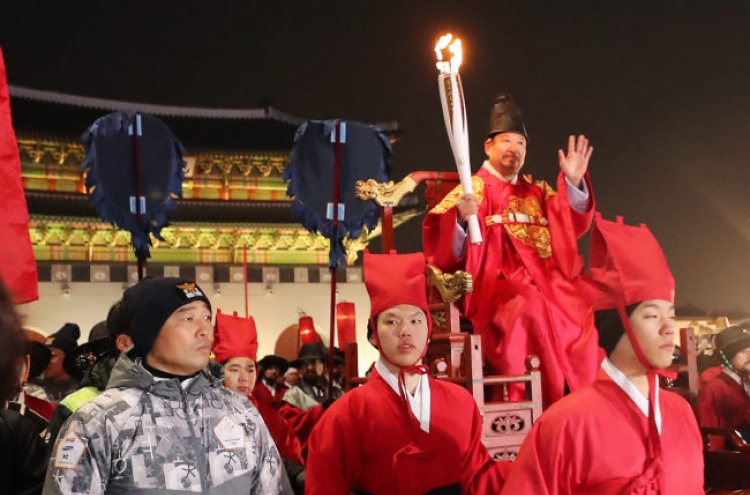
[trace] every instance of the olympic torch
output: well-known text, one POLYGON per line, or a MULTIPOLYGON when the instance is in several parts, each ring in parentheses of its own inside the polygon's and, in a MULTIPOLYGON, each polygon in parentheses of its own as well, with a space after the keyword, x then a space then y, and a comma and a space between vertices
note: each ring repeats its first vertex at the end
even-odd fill
MULTIPOLYGON (((462 85, 459 73, 459 68, 462 61, 462 54, 461 41, 457 37, 455 41, 450 33, 442 36, 435 47, 437 57, 438 83, 445 125, 456 164, 462 189, 467 194, 473 194, 466 113, 462 85), (446 57, 446 49, 451 53, 450 59, 446 57)), ((482 238, 479 223, 476 215, 471 215, 468 219, 468 227, 471 244, 482 244, 482 238)))

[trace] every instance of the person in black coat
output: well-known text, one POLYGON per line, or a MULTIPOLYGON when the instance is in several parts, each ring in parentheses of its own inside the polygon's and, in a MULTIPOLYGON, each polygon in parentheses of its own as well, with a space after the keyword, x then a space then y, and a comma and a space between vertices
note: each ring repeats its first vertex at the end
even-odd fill
POLYGON ((44 441, 39 435, 37 425, 31 420, 15 411, 6 407, 9 400, 16 395, 19 386, 23 360, 25 356, 25 336, 10 295, 4 284, 0 281, 0 352, 0 428, 0 485, 2 493, 12 495, 33 495, 41 493, 47 466, 47 451, 44 441))

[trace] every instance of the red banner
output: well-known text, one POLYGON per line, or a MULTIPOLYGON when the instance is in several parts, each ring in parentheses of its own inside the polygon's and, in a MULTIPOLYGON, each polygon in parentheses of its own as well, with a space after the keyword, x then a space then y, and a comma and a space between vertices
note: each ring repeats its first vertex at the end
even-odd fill
POLYGON ((4 238, 0 246, 0 277, 11 292, 16 304, 26 303, 38 299, 38 288, 37 269, 29 233, 29 216, 21 178, 21 166, 19 153, 11 118, 10 101, 4 59, 0 48, 0 189, 2 196, 0 203, 0 230, 4 238))

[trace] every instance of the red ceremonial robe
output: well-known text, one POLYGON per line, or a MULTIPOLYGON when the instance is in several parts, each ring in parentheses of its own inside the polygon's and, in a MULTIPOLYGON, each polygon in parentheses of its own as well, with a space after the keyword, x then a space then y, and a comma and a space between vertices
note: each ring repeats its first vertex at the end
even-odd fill
POLYGON ((253 398, 254 396, 257 401, 265 403, 271 407, 278 408, 286 392, 289 388, 288 386, 280 384, 276 384, 276 392, 272 393, 268 387, 260 381, 256 384, 252 392, 253 398))
MULTIPOLYGON (((704 371, 702 378, 709 375, 714 375, 714 378, 702 385, 699 394, 698 413, 700 426, 729 428, 741 431, 745 436, 750 430, 750 397, 739 383, 725 372, 716 373, 717 368, 721 371, 721 367, 714 367, 704 371)), ((722 450, 725 439, 711 436, 710 441, 712 450, 722 450)))
POLYGON ((248 396, 260 413, 276 445, 281 457, 290 459, 299 464, 304 465, 301 453, 301 448, 300 443, 290 427, 282 418, 277 410, 264 403, 258 401, 252 396, 248 396))
MULTIPOLYGON (((593 192, 587 175, 585 179, 591 197, 589 211, 584 215, 570 209, 564 175, 559 173, 557 194, 545 181, 533 181, 531 176, 519 176, 515 185, 504 181, 489 171, 486 164, 473 178, 474 194, 479 201, 479 221, 484 242, 479 246, 468 243, 465 258, 455 258, 452 243, 456 227, 456 203, 462 192, 460 185, 427 214, 423 226, 423 246, 428 262, 450 272, 462 269, 473 275, 473 292, 465 297, 463 312, 472 322, 475 334, 481 334, 485 358, 496 372, 502 374, 521 374, 526 371, 525 360, 529 354, 537 354, 541 360, 543 396, 545 407, 562 397, 565 385, 574 390, 593 381, 600 361, 591 305, 582 296, 588 286, 580 277, 582 262, 577 250, 577 239, 589 229, 593 216, 593 192), (521 213, 535 218, 533 223, 513 222, 508 213, 521 213)), ((512 400, 523 400, 525 390, 520 386, 510 390, 512 400)))
MULTIPOLYGON (((547 410, 534 425, 530 434, 526 439, 508 476, 502 495, 575 495, 599 495, 641 493, 653 493, 635 488, 645 481, 642 476, 647 458, 648 419, 637 406, 619 386, 602 371, 596 381, 560 400, 547 410)), ((687 401, 679 395, 660 389, 659 398, 662 419, 661 434, 661 465, 662 477, 661 495, 684 495, 703 494, 703 465, 702 440, 695 417, 687 401)))
POLYGON ((308 440, 314 427, 322 416, 324 411, 322 405, 315 406, 305 411, 293 405, 286 402, 282 402, 278 410, 280 416, 290 427, 300 443, 302 451, 302 457, 306 460, 308 453, 308 440))
POLYGON ((378 495, 422 495, 441 487, 452 487, 441 493, 498 493, 502 485, 501 466, 493 461, 481 441, 482 423, 474 400, 466 390, 456 385, 426 377, 430 380, 431 400, 430 433, 424 432, 404 401, 374 369, 366 384, 347 393, 331 405, 314 429, 310 438, 306 477, 306 495, 347 495, 351 492, 378 495))

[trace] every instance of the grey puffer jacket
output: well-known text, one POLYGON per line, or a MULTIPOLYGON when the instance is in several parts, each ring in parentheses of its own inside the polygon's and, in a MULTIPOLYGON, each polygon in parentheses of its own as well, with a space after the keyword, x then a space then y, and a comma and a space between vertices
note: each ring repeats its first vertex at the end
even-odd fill
POLYGON ((47 495, 116 495, 125 494, 162 495, 197 493, 211 495, 292 494, 291 489, 276 447, 259 413, 246 398, 223 387, 205 371, 181 385, 177 379, 157 380, 136 361, 123 354, 115 365, 106 391, 79 409, 62 428, 52 454, 43 493, 47 495))

